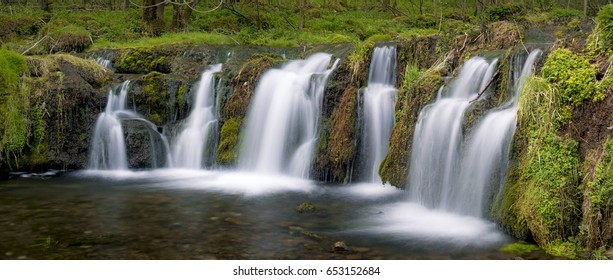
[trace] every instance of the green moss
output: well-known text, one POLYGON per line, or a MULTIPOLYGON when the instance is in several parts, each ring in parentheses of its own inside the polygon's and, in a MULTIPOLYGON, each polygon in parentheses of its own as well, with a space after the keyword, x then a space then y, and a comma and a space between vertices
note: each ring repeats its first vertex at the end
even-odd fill
POLYGON ((540 249, 537 245, 525 243, 510 243, 512 244, 507 244, 501 247, 500 250, 501 251, 509 253, 522 254, 526 254, 540 249))
MULTIPOLYGON (((563 252, 568 251, 566 242, 559 242, 575 235, 580 221, 581 193, 579 188, 581 163, 579 159, 578 142, 567 136, 559 136, 558 131, 562 125, 568 122, 569 116, 564 113, 566 109, 570 108, 569 99, 560 93, 558 84, 551 83, 555 80, 536 77, 528 79, 519 100, 519 126, 514 145, 515 156, 520 162, 510 170, 500 210, 503 226, 524 240, 530 236, 549 253, 569 256, 563 252)), ((544 71, 543 75, 550 73, 544 71)), ((555 57, 549 59, 560 59, 555 57)))
POLYGON ((154 71, 164 73, 168 73, 172 70, 170 68, 171 60, 169 57, 156 53, 150 48, 131 48, 120 50, 116 61, 115 62, 115 67, 118 72, 133 73, 148 73, 154 71))
POLYGON ((221 128, 220 141, 216 154, 216 161, 218 165, 227 166, 233 165, 235 163, 238 156, 238 148, 239 132, 240 124, 235 118, 231 118, 225 122, 221 128))
POLYGON ((137 103, 145 107, 142 111, 148 118, 148 119, 157 124, 160 125, 169 120, 170 107, 169 100, 169 81, 165 74, 153 71, 142 77, 143 81, 143 87, 144 95, 137 98, 137 103))

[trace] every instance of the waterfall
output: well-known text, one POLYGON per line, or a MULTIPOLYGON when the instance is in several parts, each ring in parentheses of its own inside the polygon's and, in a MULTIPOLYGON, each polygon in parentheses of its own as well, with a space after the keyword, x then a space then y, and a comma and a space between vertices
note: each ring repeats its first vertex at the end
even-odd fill
POLYGON ((112 62, 111 60, 100 57, 96 59, 96 63, 105 67, 109 69, 112 69, 112 62))
POLYGON ((205 154, 210 154, 210 140, 213 131, 216 131, 218 120, 218 108, 216 108, 215 81, 214 74, 221 71, 222 64, 216 64, 207 68, 201 76, 194 99, 191 112, 186 121, 182 130, 173 146, 174 167, 193 169, 200 169, 203 165, 203 158, 205 154))
POLYGON ((256 88, 247 116, 246 126, 239 156, 239 164, 242 169, 263 173, 282 174, 306 178, 310 173, 311 161, 317 140, 318 126, 325 86, 329 76, 338 63, 337 59, 333 66, 329 67, 332 58, 331 54, 317 53, 303 60, 294 60, 287 63, 280 69, 272 69, 263 74, 256 88))
POLYGON ((464 114, 470 103, 487 85, 493 74, 497 60, 489 63, 482 57, 474 57, 467 61, 462 68, 458 76, 451 84, 446 92, 441 88, 434 103, 426 106, 420 113, 415 128, 409 174, 409 195, 411 200, 428 207, 447 209, 449 202, 452 197, 459 168, 459 163, 463 138, 462 133, 462 123, 464 114))
POLYGON ((515 119, 517 110, 517 100, 521 91, 526 78, 532 74, 532 69, 535 62, 541 55, 541 51, 537 49, 531 52, 527 58, 517 55, 510 65, 512 74, 513 94, 510 100, 486 115, 475 127, 468 139, 467 149, 461 163, 462 169, 458 182, 457 196, 450 208, 457 212, 474 216, 482 216, 488 208, 483 204, 491 198, 487 196, 491 187, 495 187, 494 192, 499 192, 504 182, 510 146, 516 127, 515 119))
POLYGON ((118 96, 112 89, 109 92, 107 104, 104 112, 99 115, 96 121, 90 152, 89 163, 89 169, 99 169, 126 170, 128 167, 124 137, 121 121, 117 115, 118 112, 125 110, 126 106, 126 98, 130 81, 126 80, 120 87, 118 96))
POLYGON ((167 165, 171 162, 170 150, 167 139, 158 131, 157 126, 145 119, 135 112, 127 109, 126 104, 130 81, 125 81, 119 88, 119 94, 116 94, 117 89, 110 89, 107 104, 104 111, 98 117, 95 124, 90 151, 88 168, 96 170, 128 170, 128 162, 124 134, 121 121, 126 120, 132 120, 142 122, 148 130, 151 143, 152 155, 152 163, 153 167, 159 167, 167 165), (164 150, 160 159, 158 156, 160 150, 164 150))
POLYGON ((379 165, 387 153, 388 145, 388 141, 394 125, 395 116, 394 109, 396 98, 396 88, 394 87, 396 71, 396 48, 392 46, 376 47, 372 56, 369 72, 368 86, 362 91, 363 97, 363 125, 361 149, 362 157, 365 164, 367 174, 365 178, 368 182, 377 183, 381 183, 381 179, 378 174, 379 165))

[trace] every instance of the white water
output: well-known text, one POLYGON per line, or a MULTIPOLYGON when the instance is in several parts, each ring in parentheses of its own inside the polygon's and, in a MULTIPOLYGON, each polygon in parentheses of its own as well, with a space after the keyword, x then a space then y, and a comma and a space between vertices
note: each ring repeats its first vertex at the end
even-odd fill
POLYGON ((106 107, 104 112, 100 114, 96 122, 90 151, 89 164, 89 169, 103 169, 126 170, 128 167, 124 137, 123 131, 120 120, 117 113, 126 109, 126 98, 130 81, 126 81, 121 85, 119 95, 115 94, 112 89, 110 90, 106 107))
POLYGON ((319 120, 325 86, 330 74, 337 64, 338 60, 330 68, 331 54, 317 53, 304 60, 296 60, 288 62, 280 69, 272 69, 263 74, 255 91, 246 120, 246 127, 239 158, 239 164, 242 169, 267 174, 283 174, 306 178, 309 174, 314 149, 316 144, 319 120))
POLYGON ((439 91, 436 102, 425 107, 420 113, 415 129, 409 176, 409 195, 411 200, 427 207, 448 209, 453 196, 455 182, 459 169, 458 165, 461 154, 461 147, 463 139, 462 132, 462 123, 464 114, 470 103, 484 88, 492 77, 497 60, 489 64, 484 58, 476 57, 467 61, 462 68, 458 76, 449 87, 448 92, 443 92, 443 87, 439 91))
POLYGON ((177 138, 173 146, 174 167, 193 169, 198 169, 202 168, 204 154, 208 152, 207 148, 211 143, 210 139, 211 133, 216 127, 218 121, 217 108, 215 108, 215 83, 214 74, 222 70, 222 64, 216 64, 211 66, 201 75, 191 112, 187 119, 183 129, 177 138))
POLYGON ((109 90, 109 94, 107 104, 104 111, 97 118, 93 133, 88 166, 89 169, 100 170, 128 170, 128 162, 124 135, 121 120, 135 120, 143 123, 148 130, 151 142, 153 167, 158 167, 171 162, 168 143, 165 137, 157 131, 157 127, 152 123, 145 119, 135 112, 127 109, 126 104, 127 95, 130 81, 126 81, 119 87, 119 94, 116 94, 113 89, 109 90), (157 158, 159 148, 163 149, 163 161, 157 158), (154 138, 161 142, 162 147, 158 147, 154 138))
POLYGON ((101 57, 96 59, 96 63, 110 69, 112 69, 112 61, 107 59, 101 58, 101 57))
POLYGON ((487 194, 491 187, 496 187, 498 192, 504 182, 510 146, 510 142, 514 134, 516 127, 517 100, 521 91, 526 78, 532 74, 532 69, 535 62, 541 55, 541 51, 537 49, 531 52, 523 64, 515 59, 510 65, 514 68, 510 69, 513 76, 514 92, 511 100, 488 114, 477 124, 470 137, 465 154, 462 160, 462 170, 459 178, 456 197, 450 208, 456 212, 476 216, 482 216, 487 209, 484 204, 488 199, 487 194))
POLYGON ((381 183, 381 179, 378 173, 379 166, 386 154, 388 149, 388 141, 393 128, 395 119, 394 110, 397 89, 394 86, 396 71, 396 48, 392 46, 375 47, 370 65, 368 85, 363 91, 363 121, 364 125, 362 139, 362 151, 367 173, 366 181, 376 183, 381 183))

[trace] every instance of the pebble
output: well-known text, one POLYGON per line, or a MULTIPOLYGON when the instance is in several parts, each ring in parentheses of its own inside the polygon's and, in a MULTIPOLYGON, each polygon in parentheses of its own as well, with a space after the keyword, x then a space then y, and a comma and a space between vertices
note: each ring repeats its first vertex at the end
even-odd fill
POLYGON ((87 230, 87 231, 82 232, 87 235, 92 234, 92 231, 91 230, 87 230))
POLYGON ((5 255, 8 256, 12 256, 13 254, 13 252, 5 252, 5 255))
POLYGON ((25 256, 20 256, 16 259, 23 260, 27 259, 27 257, 25 256))

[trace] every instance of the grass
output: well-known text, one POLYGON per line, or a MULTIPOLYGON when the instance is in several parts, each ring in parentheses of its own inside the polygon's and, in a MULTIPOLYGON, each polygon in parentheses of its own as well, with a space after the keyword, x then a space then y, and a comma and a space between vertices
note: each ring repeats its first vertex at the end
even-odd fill
POLYGON ((146 37, 138 39, 138 40, 122 42, 110 41, 106 39, 97 40, 88 50, 89 51, 104 49, 129 48, 149 47, 172 44, 200 44, 223 45, 228 45, 237 44, 237 41, 229 35, 194 32, 183 32, 181 33, 166 33, 159 37, 146 37))

